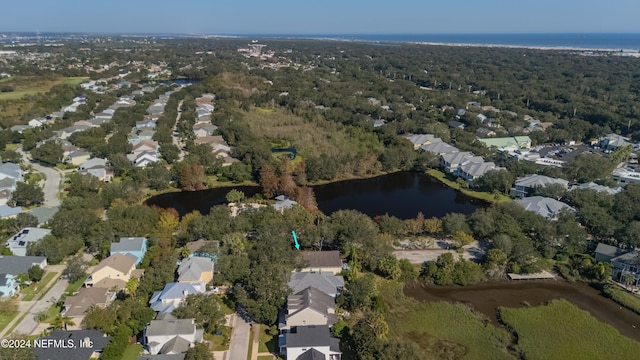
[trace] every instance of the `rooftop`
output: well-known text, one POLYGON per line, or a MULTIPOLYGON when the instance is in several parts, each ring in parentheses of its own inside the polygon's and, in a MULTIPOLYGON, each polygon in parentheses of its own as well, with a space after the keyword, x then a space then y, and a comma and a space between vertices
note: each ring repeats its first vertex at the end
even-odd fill
POLYGON ((340 252, 336 250, 337 251, 302 251, 301 255, 304 260, 309 263, 309 267, 315 268, 322 267, 342 267, 342 261, 340 256, 340 252))
POLYGON ((58 347, 36 348, 35 351, 39 360, 89 360, 94 351, 101 351, 110 342, 111 338, 104 335, 101 331, 95 330, 78 330, 74 331, 55 331, 48 336, 39 339, 72 340, 76 347, 73 351, 64 347, 58 347), (87 341, 91 341, 93 346, 80 346, 81 343, 88 344, 87 341))
POLYGON ((128 238, 120 238, 119 242, 113 242, 111 245, 111 253, 120 252, 127 252, 138 251, 142 250, 145 243, 147 239, 143 237, 130 237, 128 238))
POLYGON ((547 218, 554 218, 560 210, 567 209, 573 211, 574 209, 568 205, 564 203, 551 198, 544 197, 538 196, 534 196, 521 199, 515 200, 515 202, 529 211, 535 212, 540 215, 547 218))
POLYGON ((329 295, 333 296, 338 293, 338 289, 344 287, 344 280, 342 276, 335 276, 331 273, 311 272, 301 272, 297 273, 292 273, 288 286, 292 289, 295 294, 309 287, 313 287, 329 295))
POLYGON ((196 330, 194 319, 172 319, 170 320, 152 320, 147 326, 145 332, 147 336, 180 335, 182 334, 187 335, 194 334, 196 330))
POLYGON ((94 268, 93 273, 95 273, 100 270, 106 267, 109 267, 122 273, 126 274, 134 267, 136 260, 134 257, 126 255, 120 254, 115 254, 104 259, 94 268))
POLYGON ((177 271, 178 273, 178 281, 196 281, 200 279, 203 272, 213 272, 213 262, 210 258, 202 257, 191 257, 183 260, 177 271))

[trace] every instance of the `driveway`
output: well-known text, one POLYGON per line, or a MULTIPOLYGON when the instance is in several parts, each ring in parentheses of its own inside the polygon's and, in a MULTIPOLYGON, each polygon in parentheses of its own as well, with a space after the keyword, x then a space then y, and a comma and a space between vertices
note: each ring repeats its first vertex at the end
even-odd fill
POLYGON ((34 170, 43 174, 46 178, 44 185, 44 201, 43 206, 52 207, 59 206, 60 202, 57 196, 61 179, 61 175, 58 170, 50 167, 46 167, 32 161, 30 155, 23 151, 21 147, 16 150, 22 157, 24 164, 32 166, 34 170))
POLYGON ((251 328, 250 323, 241 318, 241 317, 234 314, 233 317, 233 328, 231 336, 228 359, 246 359, 248 355, 249 348, 250 334, 251 328))

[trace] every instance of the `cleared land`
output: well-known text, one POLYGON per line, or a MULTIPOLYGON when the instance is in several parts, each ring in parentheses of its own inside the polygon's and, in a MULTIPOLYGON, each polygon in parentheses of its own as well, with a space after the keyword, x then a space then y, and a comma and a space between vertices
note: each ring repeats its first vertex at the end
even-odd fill
POLYGON ((516 309, 500 308, 500 315, 503 322, 517 334, 517 339, 516 349, 527 359, 627 359, 636 358, 640 352, 640 343, 623 336, 611 326, 598 321, 586 311, 581 310, 567 301, 563 300, 554 300, 547 305, 536 307, 516 309))
POLYGON ((274 140, 287 140, 298 150, 298 154, 304 157, 315 156, 325 153, 332 157, 348 154, 355 154, 365 150, 373 144, 379 144, 376 135, 362 131, 354 130, 348 131, 336 123, 330 122, 320 117, 312 120, 307 120, 279 108, 273 109, 257 108, 245 113, 245 117, 254 133, 263 135, 274 140))

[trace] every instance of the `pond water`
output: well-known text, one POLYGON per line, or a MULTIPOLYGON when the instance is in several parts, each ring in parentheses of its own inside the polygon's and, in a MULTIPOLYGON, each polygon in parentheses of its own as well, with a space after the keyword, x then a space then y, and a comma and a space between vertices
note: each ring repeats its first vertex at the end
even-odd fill
MULTIPOLYGON (((421 211, 427 219, 434 216, 441 217, 448 213, 456 212, 466 214, 470 214, 485 203, 474 199, 443 185, 430 176, 409 172, 399 172, 373 178, 343 181, 313 187, 319 210, 328 215, 340 209, 354 209, 373 217, 387 213, 402 219, 413 218, 421 211)), ((212 206, 226 203, 225 195, 233 188, 215 188, 201 191, 189 192, 179 192, 163 194, 148 199, 145 204, 165 208, 174 208, 182 215, 195 210, 207 215, 212 206)), ((260 187, 244 186, 235 188, 244 192, 246 196, 250 197, 260 192, 260 187)))
POLYGON ((408 286, 404 289, 406 295, 421 301, 442 301, 463 303, 487 316, 495 326, 501 326, 497 319, 497 310, 498 306, 517 308, 527 304, 534 306, 542 305, 553 299, 565 299, 582 309, 587 311, 597 319, 614 327, 622 334, 640 342, 640 315, 619 305, 613 301, 601 295, 599 291, 585 284, 579 283, 569 283, 562 281, 513 281, 511 282, 492 282, 471 286, 428 286, 422 285, 408 286))

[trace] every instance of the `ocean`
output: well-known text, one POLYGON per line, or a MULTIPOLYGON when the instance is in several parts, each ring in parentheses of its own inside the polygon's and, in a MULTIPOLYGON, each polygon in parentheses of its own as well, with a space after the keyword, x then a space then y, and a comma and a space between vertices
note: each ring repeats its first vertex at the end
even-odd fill
POLYGON ((262 35, 238 35, 243 37, 260 38, 304 38, 375 42, 402 42, 481 45, 490 45, 524 47, 563 48, 598 49, 625 50, 640 50, 640 33, 570 33, 552 34, 547 34, 359 34, 349 35, 321 34, 291 35, 284 34, 262 35))

